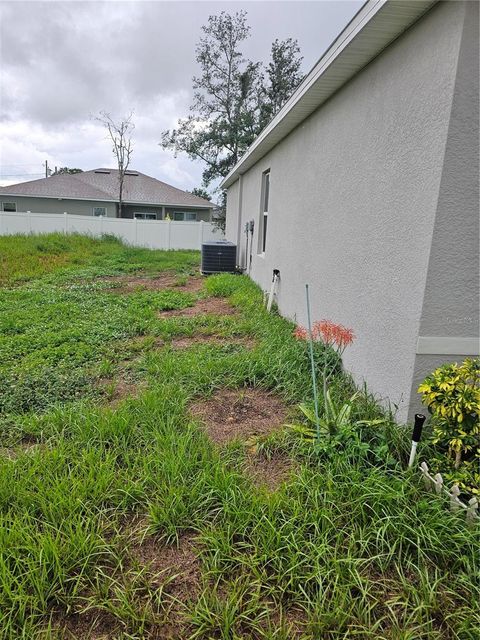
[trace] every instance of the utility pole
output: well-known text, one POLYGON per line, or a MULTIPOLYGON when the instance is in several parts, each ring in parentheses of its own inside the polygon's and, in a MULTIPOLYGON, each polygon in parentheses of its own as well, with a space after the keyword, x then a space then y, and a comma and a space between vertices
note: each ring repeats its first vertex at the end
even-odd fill
POLYGON ((48 160, 45 160, 45 177, 47 178, 49 177, 51 173, 51 169, 48 166, 48 160))

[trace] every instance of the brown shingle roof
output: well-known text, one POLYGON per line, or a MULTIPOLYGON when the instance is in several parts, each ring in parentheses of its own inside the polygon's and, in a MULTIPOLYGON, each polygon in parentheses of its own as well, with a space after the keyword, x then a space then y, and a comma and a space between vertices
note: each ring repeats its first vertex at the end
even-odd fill
MULTIPOLYGON (((118 201, 118 170, 101 168, 76 174, 67 174, 55 175, 47 178, 21 183, 0 188, 0 195, 61 198, 66 199, 81 199, 101 201, 118 201)), ((123 197, 123 203, 159 205, 174 205, 209 208, 215 206, 206 200, 139 172, 131 170, 125 175, 123 197)))

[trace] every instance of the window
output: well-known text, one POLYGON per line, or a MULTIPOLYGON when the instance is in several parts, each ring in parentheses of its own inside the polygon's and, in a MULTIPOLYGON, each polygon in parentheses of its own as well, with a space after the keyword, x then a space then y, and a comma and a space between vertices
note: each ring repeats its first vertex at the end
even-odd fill
POLYGON ((5 212, 15 212, 17 211, 17 207, 16 202, 3 202, 2 206, 2 210, 5 212))
POLYGON ((93 215, 97 217, 104 216, 106 216, 106 211, 107 213, 106 207, 94 207, 93 210, 93 215))
POLYGON ((174 221, 196 221, 197 219, 197 213, 187 212, 174 212, 173 217, 174 221))
POLYGON ((262 193, 261 198, 262 202, 261 211, 261 253, 265 253, 266 245, 267 234, 268 220, 269 198, 270 182, 270 171, 266 171, 263 175, 262 180, 262 193))
POLYGON ((155 220, 158 218, 157 217, 156 213, 135 212, 134 213, 133 215, 135 219, 144 220, 155 220))

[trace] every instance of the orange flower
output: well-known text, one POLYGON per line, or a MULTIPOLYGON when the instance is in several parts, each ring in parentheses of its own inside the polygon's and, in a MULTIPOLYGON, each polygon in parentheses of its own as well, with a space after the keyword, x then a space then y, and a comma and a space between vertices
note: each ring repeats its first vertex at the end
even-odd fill
POLYGON ((349 345, 353 343, 355 336, 352 329, 339 325, 339 328, 337 336, 337 343, 342 349, 349 345))
MULTIPOLYGON (((314 323, 312 329, 312 338, 315 340, 321 340, 325 345, 335 346, 341 351, 354 342, 355 336, 352 329, 347 328, 340 324, 336 324, 329 320, 322 320, 314 323)), ((298 324, 293 333, 294 337, 299 340, 306 340, 309 336, 307 329, 298 324)))
POLYGON ((336 345, 339 349, 343 349, 352 344, 355 337, 352 329, 347 328, 340 324, 336 324, 329 320, 323 320, 314 323, 312 332, 315 338, 320 338, 325 344, 332 345, 336 345))
POLYGON ((293 333, 294 337, 299 340, 306 340, 308 336, 308 334, 307 330, 303 327, 299 325, 295 329, 293 333))

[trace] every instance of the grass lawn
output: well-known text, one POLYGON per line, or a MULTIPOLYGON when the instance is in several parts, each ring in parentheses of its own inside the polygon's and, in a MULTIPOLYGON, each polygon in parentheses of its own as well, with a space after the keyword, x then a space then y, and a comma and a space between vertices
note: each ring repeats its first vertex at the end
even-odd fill
MULTIPOLYGON (((479 628, 478 529, 468 527, 461 516, 448 511, 443 500, 426 493, 419 478, 403 469, 409 437, 386 416, 382 425, 358 427, 347 439, 316 450, 284 424, 299 419, 296 404, 310 398, 309 363, 305 344, 292 338, 293 324, 263 309, 261 291, 244 276, 221 275, 202 279, 198 274, 199 253, 153 251, 128 248, 114 240, 55 236, 0 238, 0 638, 157 639, 367 639, 478 639, 479 628)), ((383 412, 366 393, 355 404, 351 420, 381 418, 383 412)), ((353 389, 347 377, 339 373, 332 388, 336 398, 349 397, 353 389)), ((323 355, 319 345, 314 356, 320 364, 323 355)))

